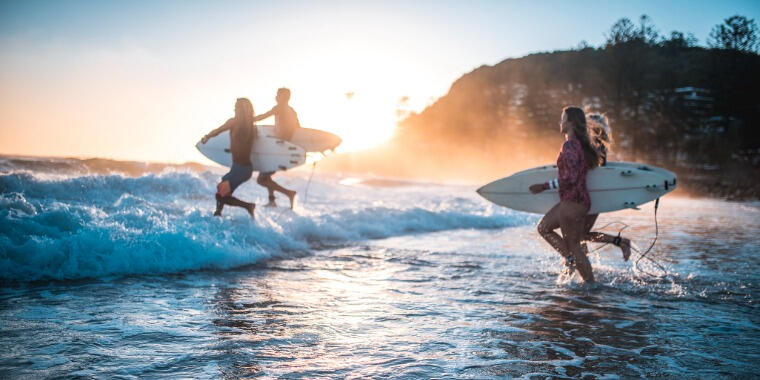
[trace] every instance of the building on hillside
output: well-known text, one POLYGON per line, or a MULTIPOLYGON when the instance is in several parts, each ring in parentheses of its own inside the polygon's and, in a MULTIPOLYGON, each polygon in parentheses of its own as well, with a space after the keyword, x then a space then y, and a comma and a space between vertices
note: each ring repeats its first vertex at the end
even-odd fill
POLYGON ((713 108, 714 99, 711 95, 710 90, 696 87, 689 86, 677 88, 674 91, 677 95, 682 105, 692 113, 695 117, 705 117, 709 115, 713 108))

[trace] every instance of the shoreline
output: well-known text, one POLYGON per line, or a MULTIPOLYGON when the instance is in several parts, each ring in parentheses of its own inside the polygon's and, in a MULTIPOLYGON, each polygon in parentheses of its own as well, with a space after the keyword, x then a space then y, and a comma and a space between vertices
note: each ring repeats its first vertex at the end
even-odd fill
MULTIPOLYGON (((747 202, 760 201, 760 173, 746 173, 735 169, 729 170, 720 175, 715 175, 715 170, 685 169, 673 168, 678 177, 678 187, 672 194, 683 197, 708 198, 729 201, 747 202)), ((167 169, 188 170, 197 172, 218 170, 222 167, 203 164, 195 161, 188 161, 181 163, 173 163, 116 159, 96 157, 75 157, 31 156, 0 154, 0 159, 9 160, 13 164, 28 164, 27 170, 41 170, 40 164, 45 161, 61 164, 78 164, 77 167, 64 168, 77 172, 97 174, 117 173, 129 176, 140 176, 152 173, 161 173, 167 169)), ((455 175, 450 177, 405 175, 400 173, 390 175, 385 168, 373 168, 371 164, 367 168, 346 167, 351 165, 336 164, 335 160, 345 161, 348 157, 337 154, 333 159, 327 158, 328 163, 317 169, 322 172, 345 176, 355 176, 370 177, 377 181, 390 181, 420 184, 461 185, 483 185, 487 180, 461 177, 455 175)), ((500 177, 493 175, 492 180, 500 177)), ((506 172, 501 177, 511 174, 506 172)), ((4 169, 1 164, 0 170, 4 169)))

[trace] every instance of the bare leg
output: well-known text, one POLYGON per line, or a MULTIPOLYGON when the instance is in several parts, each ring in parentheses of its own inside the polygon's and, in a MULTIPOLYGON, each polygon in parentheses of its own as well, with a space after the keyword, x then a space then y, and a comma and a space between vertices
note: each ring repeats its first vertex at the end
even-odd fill
POLYGON ((620 246, 625 262, 629 259, 631 252, 630 240, 626 238, 621 237, 619 243, 615 244, 617 236, 608 234, 601 232, 591 231, 592 228, 597 219, 598 214, 586 215, 585 224, 585 235, 584 240, 594 242, 614 244, 620 246))
POLYGON ((229 182, 224 180, 217 185, 216 202, 216 209, 213 216, 220 216, 225 204, 223 200, 223 197, 231 194, 231 190, 229 182))
POLYGON ((584 253, 588 258, 589 251, 588 247, 586 243, 588 241, 593 241, 589 237, 590 231, 597 219, 599 214, 590 214, 585 216, 585 222, 584 231, 586 232, 586 236, 581 242, 581 248, 584 253))
POLYGON ((266 206, 269 207, 276 207, 276 200, 275 196, 274 191, 271 187, 267 187, 268 193, 268 202, 266 206))
POLYGON ((568 250, 565 242, 561 236, 553 231, 560 227, 560 215, 559 213, 560 203, 558 203, 542 218, 538 225, 537 229, 540 235, 556 250, 565 258, 569 258, 573 256, 568 250))
POLYGON ((274 198, 274 190, 282 193, 288 197, 290 202, 291 208, 295 207, 294 206, 294 202, 296 191, 287 189, 274 181, 270 176, 269 181, 270 185, 268 186, 271 195, 269 199, 274 198))
MULTIPOLYGON (((593 226, 597 220, 599 214, 587 214, 585 218, 585 223, 584 230, 587 236, 590 233, 593 226)), ((589 241, 591 240, 589 239, 585 239, 589 241)))
POLYGON ((255 204, 246 202, 232 196, 227 196, 225 197, 219 197, 222 204, 244 208, 253 218, 254 216, 255 204))
POLYGON ((221 213, 225 204, 222 200, 223 197, 219 194, 217 192, 216 197, 216 209, 213 215, 222 217, 221 213))
POLYGON ((294 202, 296 194, 296 191, 290 190, 285 188, 274 181, 271 174, 261 174, 257 179, 257 183, 267 188, 269 195, 269 202, 266 206, 276 206, 274 192, 276 191, 280 192, 284 194, 289 198, 292 209, 294 206, 294 202))
POLYGON ((259 174, 257 178, 257 183, 261 186, 266 188, 268 192, 268 202, 264 207, 276 207, 276 202, 273 184, 271 177, 273 174, 273 172, 265 172, 259 174))
POLYGON ((586 239, 593 242, 606 243, 618 245, 622 252, 624 260, 627 261, 631 254, 631 249, 630 240, 621 236, 619 242, 616 244, 617 236, 599 232, 591 232, 586 235, 586 239))
POLYGON ((224 181, 218 185, 217 190, 216 198, 217 204, 217 208, 214 214, 216 216, 221 216, 221 212, 224 206, 224 205, 228 205, 235 206, 243 208, 254 218, 254 214, 255 204, 246 202, 232 196, 229 185, 228 181, 224 181))
POLYGON ((591 265, 587 257, 582 250, 580 242, 585 233, 585 221, 586 209, 583 205, 573 202, 560 202, 559 212, 560 218, 560 226, 568 251, 571 252, 575 260, 575 265, 585 282, 592 283, 594 279, 591 265))
POLYGON ((296 196, 297 192, 293 190, 289 190, 289 192, 285 194, 287 195, 289 199, 291 211, 294 208, 295 204, 296 196))

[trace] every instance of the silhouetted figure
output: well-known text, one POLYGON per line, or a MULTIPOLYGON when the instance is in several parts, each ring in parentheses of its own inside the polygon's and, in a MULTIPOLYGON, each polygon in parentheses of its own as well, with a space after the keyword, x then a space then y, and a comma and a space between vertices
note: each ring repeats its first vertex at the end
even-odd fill
MULTIPOLYGON (((275 99, 277 103, 269 112, 254 117, 253 121, 259 121, 267 118, 271 116, 275 116, 275 134, 277 138, 289 141, 292 137, 296 129, 301 127, 296 113, 293 108, 289 106, 290 94, 290 90, 286 88, 279 88, 275 99)), ((287 189, 275 182, 271 176, 276 172, 261 172, 256 180, 258 184, 268 189, 268 200, 267 207, 272 207, 276 206, 275 195, 275 190, 284 194, 289 198, 291 209, 294 207, 296 191, 287 189)))
POLYGON ((230 119, 221 126, 205 135, 201 141, 204 145, 211 138, 227 130, 230 130, 230 148, 232 156, 232 165, 230 171, 222 177, 222 181, 218 184, 216 196, 217 204, 214 216, 220 216, 224 205, 230 205, 244 208, 254 218, 255 204, 246 202, 232 196, 235 189, 243 183, 252 177, 253 168, 251 161, 251 155, 252 145, 257 133, 254 123, 254 111, 251 102, 245 98, 238 98, 235 105, 235 117, 230 119))

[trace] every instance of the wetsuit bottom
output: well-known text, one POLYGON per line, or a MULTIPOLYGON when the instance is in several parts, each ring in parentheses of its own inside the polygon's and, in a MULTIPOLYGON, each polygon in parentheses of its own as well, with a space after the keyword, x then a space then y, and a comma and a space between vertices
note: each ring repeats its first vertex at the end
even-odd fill
POLYGON ((222 181, 227 181, 230 185, 230 193, 235 192, 233 191, 243 183, 252 177, 253 169, 252 165, 244 165, 233 163, 231 168, 229 172, 222 177, 222 181))

